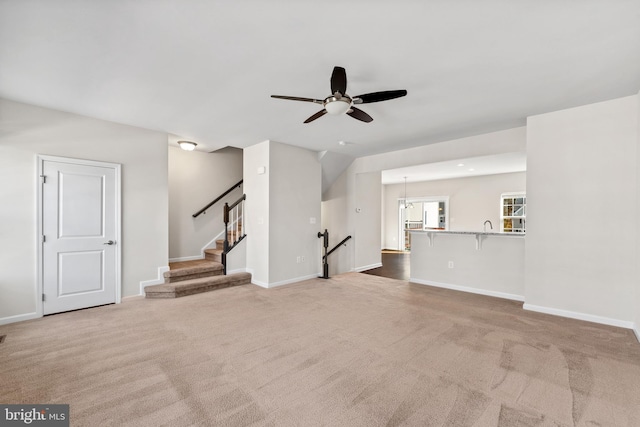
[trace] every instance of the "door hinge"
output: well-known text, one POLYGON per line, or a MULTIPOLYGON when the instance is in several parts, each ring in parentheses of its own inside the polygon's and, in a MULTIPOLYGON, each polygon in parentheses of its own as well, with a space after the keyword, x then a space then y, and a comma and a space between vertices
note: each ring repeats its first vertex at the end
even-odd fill
POLYGON ((47 176, 45 175, 40 175, 40 176, 42 179, 42 183, 45 184, 46 184, 46 180, 47 176))
POLYGON ((46 241, 46 235, 43 235, 42 238, 42 242, 45 243, 46 241))
POLYGON ((44 302, 46 299, 44 292, 42 295, 42 301, 44 302))

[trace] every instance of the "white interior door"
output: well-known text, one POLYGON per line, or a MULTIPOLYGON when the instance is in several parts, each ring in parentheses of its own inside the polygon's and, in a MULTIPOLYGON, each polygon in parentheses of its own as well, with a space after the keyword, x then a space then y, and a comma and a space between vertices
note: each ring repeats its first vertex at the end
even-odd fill
POLYGON ((43 315, 117 302, 119 279, 119 166, 83 161, 65 160, 63 161, 43 160, 41 168, 43 177, 42 192, 42 259, 43 315))

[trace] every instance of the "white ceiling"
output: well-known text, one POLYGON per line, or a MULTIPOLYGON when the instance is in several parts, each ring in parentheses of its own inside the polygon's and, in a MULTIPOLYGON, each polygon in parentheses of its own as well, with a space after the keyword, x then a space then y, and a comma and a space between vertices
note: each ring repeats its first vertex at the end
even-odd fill
POLYGON ((497 155, 460 159, 453 161, 440 162, 382 171, 382 185, 405 183, 405 176, 407 183, 477 176, 507 173, 520 172, 526 171, 526 153, 522 152, 516 152, 497 155))
POLYGON ((525 0, 407 1, 213 0, 0 0, 0 97, 174 134, 197 142, 201 150, 212 150, 229 145, 243 148, 268 139, 320 151, 329 150, 357 157, 524 125, 526 116, 638 93, 640 86, 640 0, 525 0), (329 95, 329 78, 335 65, 346 67, 349 95, 396 89, 408 89, 408 97, 360 106, 375 119, 369 125, 345 116, 325 116, 307 125, 302 122, 321 108, 317 104, 271 99, 270 94, 323 98, 329 95))

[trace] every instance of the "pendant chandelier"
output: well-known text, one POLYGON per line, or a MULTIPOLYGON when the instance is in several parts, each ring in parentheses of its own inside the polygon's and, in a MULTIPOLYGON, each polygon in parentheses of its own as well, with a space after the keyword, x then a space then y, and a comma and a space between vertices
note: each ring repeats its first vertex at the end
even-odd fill
POLYGON ((404 199, 402 207, 406 209, 409 209, 414 207, 412 203, 407 203, 407 178, 405 175, 404 180, 404 199))

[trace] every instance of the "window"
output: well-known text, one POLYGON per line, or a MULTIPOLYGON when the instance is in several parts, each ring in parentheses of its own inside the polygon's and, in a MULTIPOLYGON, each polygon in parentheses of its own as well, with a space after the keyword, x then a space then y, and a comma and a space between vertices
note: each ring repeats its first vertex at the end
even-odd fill
POLYGON ((506 193, 501 195, 501 231, 507 233, 525 233, 526 229, 526 193, 506 193))

